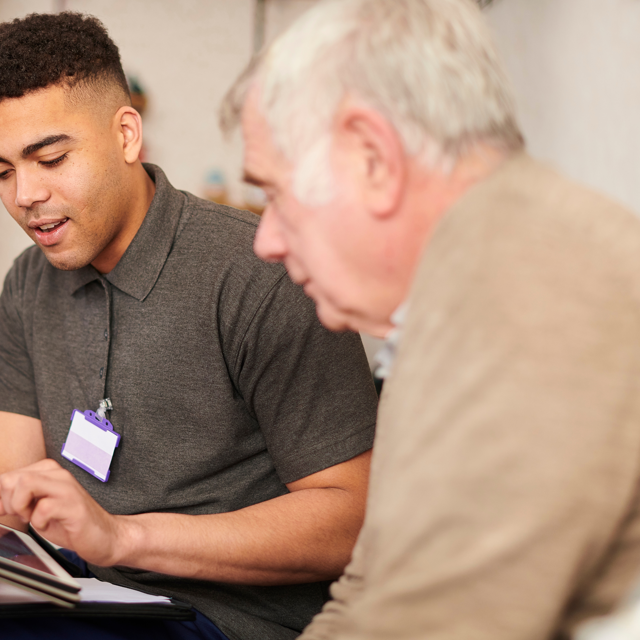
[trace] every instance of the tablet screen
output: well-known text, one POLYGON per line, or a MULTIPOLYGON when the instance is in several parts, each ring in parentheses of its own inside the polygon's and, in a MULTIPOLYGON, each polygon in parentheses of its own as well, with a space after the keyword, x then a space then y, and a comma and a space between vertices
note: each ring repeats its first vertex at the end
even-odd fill
POLYGON ((0 557, 8 559, 20 564, 43 572, 51 575, 55 575, 20 539, 14 532, 0 529, 0 557))

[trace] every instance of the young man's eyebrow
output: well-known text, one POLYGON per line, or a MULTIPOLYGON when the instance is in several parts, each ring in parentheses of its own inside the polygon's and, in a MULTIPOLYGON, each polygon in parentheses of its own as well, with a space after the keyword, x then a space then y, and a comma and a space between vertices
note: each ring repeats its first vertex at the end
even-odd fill
POLYGON ((65 142, 73 139, 67 134, 59 134, 57 135, 51 135, 46 137, 39 141, 25 147, 22 151, 22 157, 25 158, 44 147, 60 142, 65 142))

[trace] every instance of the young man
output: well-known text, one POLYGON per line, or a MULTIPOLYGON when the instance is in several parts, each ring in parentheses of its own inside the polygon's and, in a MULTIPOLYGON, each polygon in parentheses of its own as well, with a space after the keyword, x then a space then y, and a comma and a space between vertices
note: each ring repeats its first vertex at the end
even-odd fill
MULTIPOLYGON (((139 114, 132 109, 117 49, 97 20, 68 12, 56 15, 35 15, 0 26, 0 196, 7 210, 37 244, 19 257, 7 278, 0 302, 0 471, 0 515, 16 527, 30 523, 50 540, 78 553, 98 578, 191 602, 230 639, 293 639, 323 604, 326 580, 339 576, 347 562, 362 520, 377 398, 357 335, 334 336, 319 325, 312 305, 279 267, 262 264, 251 252, 256 216, 209 203, 174 189, 158 167, 140 164, 141 126, 139 114), (68 428, 73 410, 95 412, 109 397, 113 409, 105 415, 121 438, 105 483, 87 472, 96 461, 95 446, 76 464, 60 455, 63 447, 89 446, 68 428)), ((13 631, 69 638, 75 633, 72 623, 34 621, 17 623, 13 631)), ((202 615, 198 620, 205 638, 222 636, 202 615)), ((111 637, 140 636, 139 630, 117 625, 111 637)), ((155 626, 148 637, 162 637, 155 626)))
POLYGON ((347 327, 400 336, 397 357, 382 394, 366 519, 352 559, 330 602, 302 637, 332 640, 496 640, 569 638, 577 623, 612 609, 640 572, 640 428, 640 221, 620 206, 571 183, 526 155, 513 111, 510 90, 477 6, 468 0, 336 0, 320 3, 269 48, 233 89, 224 108, 226 126, 243 121, 246 178, 264 187, 269 201, 256 237, 255 251, 266 260, 281 261, 315 301, 322 323, 336 330, 347 327))

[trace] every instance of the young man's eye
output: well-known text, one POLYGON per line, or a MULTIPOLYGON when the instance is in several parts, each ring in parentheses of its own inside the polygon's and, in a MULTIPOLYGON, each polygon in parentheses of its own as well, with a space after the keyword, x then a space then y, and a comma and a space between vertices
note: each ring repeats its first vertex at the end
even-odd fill
POLYGON ((5 180, 9 175, 11 171, 11 169, 8 169, 0 173, 0 180, 5 180))
POLYGON ((40 161, 40 164, 45 165, 43 166, 51 167, 55 166, 59 164, 64 160, 65 160, 68 154, 69 153, 64 153, 63 155, 59 156, 59 157, 49 161, 40 161))

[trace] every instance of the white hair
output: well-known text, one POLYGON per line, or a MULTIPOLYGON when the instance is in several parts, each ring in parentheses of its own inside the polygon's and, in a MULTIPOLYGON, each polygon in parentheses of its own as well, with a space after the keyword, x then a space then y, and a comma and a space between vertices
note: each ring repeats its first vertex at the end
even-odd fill
POLYGON ((332 198, 330 173, 331 125, 340 103, 346 95, 353 95, 381 113, 396 128, 407 154, 420 157, 430 165, 445 159, 454 160, 475 142, 482 141, 508 149, 521 148, 523 140, 517 124, 511 90, 478 6, 470 0, 324 0, 307 12, 253 61, 226 96, 221 113, 221 126, 227 131, 238 125, 247 95, 254 86, 258 91, 260 109, 270 128, 275 144, 295 166, 294 190, 298 198, 308 202, 325 202, 332 198))

